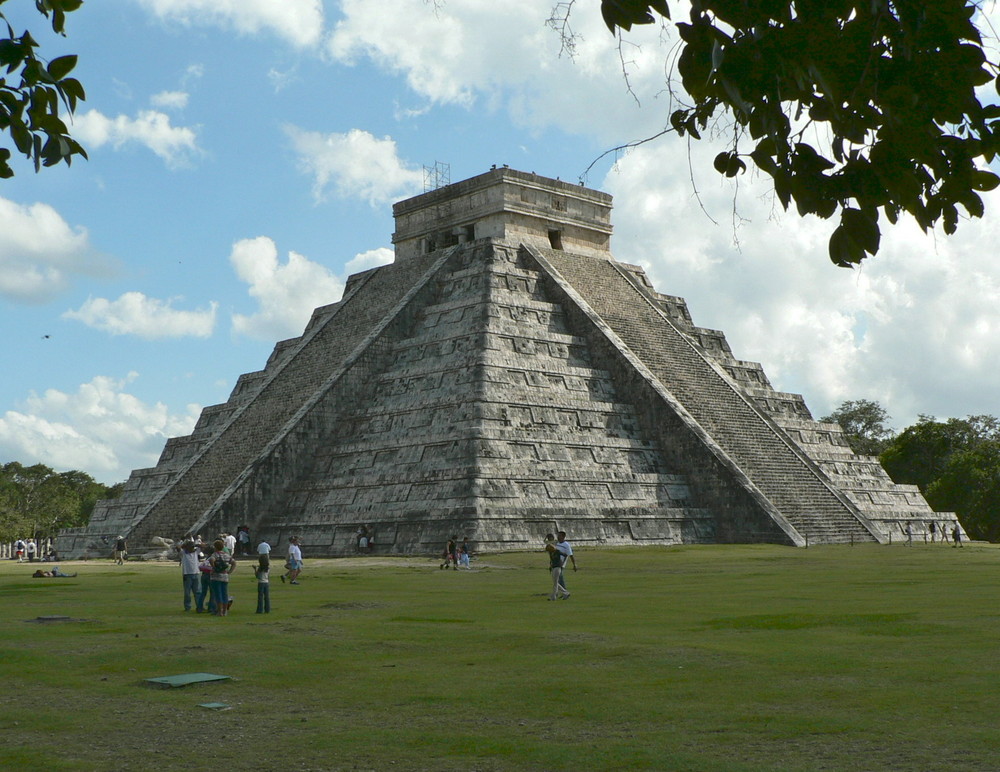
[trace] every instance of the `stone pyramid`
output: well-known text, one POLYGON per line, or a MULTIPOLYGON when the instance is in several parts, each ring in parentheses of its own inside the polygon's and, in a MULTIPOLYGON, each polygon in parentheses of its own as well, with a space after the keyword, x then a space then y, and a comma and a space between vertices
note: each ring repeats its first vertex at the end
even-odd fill
POLYGON ((467 535, 480 551, 535 548, 543 534, 565 529, 577 544, 637 544, 770 542, 797 545, 917 538, 954 520, 954 515, 932 512, 915 487, 893 484, 874 458, 854 456, 838 426, 814 421, 800 396, 774 391, 759 364, 735 359, 722 332, 694 326, 683 299, 655 292, 640 268, 615 261, 609 251, 611 196, 583 187, 503 168, 395 204, 395 263, 350 277, 342 301, 316 309, 302 336, 278 343, 263 370, 241 376, 228 402, 204 409, 192 435, 168 440, 156 467, 133 471, 122 498, 98 503, 87 527, 62 532, 57 547, 66 558, 107 553, 104 540, 125 534, 133 551, 143 551, 155 537, 177 538, 188 532, 210 535, 248 523, 254 536, 278 544, 298 534, 312 557, 351 554, 361 525, 373 532, 376 553, 436 554, 450 534, 467 535))

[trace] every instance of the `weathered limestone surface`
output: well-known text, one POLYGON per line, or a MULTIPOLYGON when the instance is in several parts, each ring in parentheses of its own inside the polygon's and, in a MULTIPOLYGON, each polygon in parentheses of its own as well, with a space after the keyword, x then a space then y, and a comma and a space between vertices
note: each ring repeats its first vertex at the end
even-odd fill
POLYGON ((137 552, 155 536, 211 535, 247 522, 255 535, 280 544, 297 533, 313 556, 347 554, 362 523, 373 530, 378 552, 435 553, 450 534, 466 534, 483 550, 521 549, 535 545, 544 533, 565 528, 579 544, 630 544, 764 541, 800 545, 921 536, 931 521, 941 525, 954 516, 931 511, 914 487, 893 485, 876 460, 852 455, 838 426, 814 422, 800 395, 775 392, 759 364, 735 359, 722 332, 695 326, 682 299, 655 292, 640 268, 615 262, 608 251, 610 196, 504 168, 397 204, 396 263, 351 277, 342 301, 316 309, 302 336, 278 343, 263 370, 241 376, 227 404, 205 408, 191 436, 168 440, 156 468, 133 471, 122 498, 99 503, 87 527, 65 531, 57 546, 67 558, 107 552, 102 540, 124 534, 137 552))

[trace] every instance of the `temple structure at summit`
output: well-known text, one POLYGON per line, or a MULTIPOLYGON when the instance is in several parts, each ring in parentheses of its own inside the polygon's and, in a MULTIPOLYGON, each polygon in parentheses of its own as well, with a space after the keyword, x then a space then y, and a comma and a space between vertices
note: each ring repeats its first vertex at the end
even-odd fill
POLYGON ((599 191, 502 167, 395 204, 395 263, 351 276, 341 300, 316 309, 301 336, 278 343, 262 370, 241 375, 227 403, 204 408, 192 434, 168 440, 156 467, 133 471, 122 498, 99 502, 87 526, 62 532, 57 549, 66 558, 107 554, 105 541, 123 534, 138 553, 156 537, 211 535, 247 524, 254 535, 277 545, 298 534, 312 557, 353 553, 358 527, 368 527, 379 554, 438 553, 448 535, 467 535, 479 551, 536 549, 543 534, 561 529, 582 545, 773 542, 794 545, 900 540, 952 526, 954 515, 932 512, 915 487, 893 484, 875 458, 854 455, 838 425, 814 421, 801 396, 774 390, 760 364, 735 358, 722 332, 695 325, 682 298, 657 292, 639 267, 616 261, 610 251, 612 197, 599 191))

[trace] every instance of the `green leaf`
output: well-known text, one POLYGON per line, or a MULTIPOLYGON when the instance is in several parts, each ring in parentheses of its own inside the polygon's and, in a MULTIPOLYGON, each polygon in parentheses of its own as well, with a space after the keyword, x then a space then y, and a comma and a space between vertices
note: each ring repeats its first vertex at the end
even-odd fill
POLYGON ((76 55, 65 55, 52 60, 49 64, 47 69, 49 74, 54 80, 59 81, 66 77, 76 66, 78 58, 76 55))
POLYGON ((665 0, 657 0, 653 3, 646 0, 602 0, 601 7, 602 16, 611 33, 615 33, 616 27, 629 31, 633 25, 652 24, 655 20, 649 10, 650 6, 669 19, 669 13, 663 13, 659 7, 666 8, 665 0))
POLYGON ((989 191, 995 189, 1000 183, 1000 177, 993 173, 988 171, 979 170, 973 173, 971 184, 972 189, 979 191, 989 191))
POLYGON ((985 213, 985 206, 980 196, 973 192, 969 192, 961 198, 961 203, 971 217, 982 217, 985 213))
POLYGON ((649 7, 666 19, 670 19, 670 14, 669 7, 666 0, 652 0, 649 3, 649 7))
POLYGON ((728 178, 733 178, 738 174, 746 170, 746 166, 745 162, 741 160, 736 152, 729 155, 727 167, 725 171, 725 176, 728 178))
POLYGON ((853 208, 844 208, 841 213, 841 226, 853 242, 866 252, 873 255, 878 252, 880 241, 880 233, 876 219, 872 218, 869 214, 853 208))
POLYGON ((29 51, 15 40, 8 39, 4 39, 0 41, 0 66, 7 66, 9 72, 19 66, 29 51))
POLYGON ((851 267, 861 262, 864 258, 865 254, 863 250, 851 240, 843 226, 838 226, 831 236, 828 249, 831 262, 840 267, 851 267))
POLYGON ((30 155, 31 150, 32 136, 25 125, 20 120, 11 123, 10 129, 11 135, 19 152, 26 156, 30 155))
POLYGON ((942 207, 941 216, 942 217, 944 230, 947 235, 952 235, 957 231, 958 217, 957 209, 954 205, 949 203, 942 207))

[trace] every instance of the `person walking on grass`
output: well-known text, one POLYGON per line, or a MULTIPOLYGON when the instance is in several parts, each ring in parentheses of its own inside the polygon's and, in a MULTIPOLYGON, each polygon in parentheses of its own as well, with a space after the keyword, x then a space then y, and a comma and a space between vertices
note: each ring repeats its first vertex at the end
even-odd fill
POLYGON ((116 539, 113 558, 118 565, 123 565, 127 554, 127 543, 125 538, 120 534, 116 539))
MULTIPOLYGON (((567 561, 571 562, 575 573, 577 566, 571 545, 566 539, 566 531, 557 531, 557 540, 555 546, 562 556, 562 569, 560 578, 560 582, 564 590, 568 590, 565 574, 565 568, 567 561)), ((570 594, 567 592, 566 597, 570 594)))
POLYGON ((457 537, 453 535, 447 541, 443 556, 443 562, 440 566, 441 569, 447 569, 450 562, 456 572, 458 568, 457 537))
POLYGON ((253 570, 257 579, 257 614, 266 613, 270 613, 269 576, 269 558, 267 554, 259 554, 259 559, 258 566, 253 570))
POLYGON ((568 598, 570 594, 562 584, 562 570, 564 559, 563 554, 557 549, 555 537, 550 533, 545 536, 545 549, 549 558, 549 568, 552 581, 552 589, 547 600, 553 601, 559 598, 568 598))
POLYGON ((962 540, 960 525, 956 522, 952 529, 953 547, 963 547, 962 540))
POLYGON ((281 577, 283 584, 287 579, 290 584, 295 585, 300 584, 297 580, 303 567, 303 562, 299 539, 296 535, 289 538, 288 554, 286 566, 288 570, 281 577))
POLYGON ((229 578, 236 565, 235 561, 231 554, 226 550, 224 540, 218 540, 213 544, 215 552, 210 557, 211 572, 210 581, 212 596, 216 606, 215 616, 227 616, 232 602, 229 596, 229 578))
POLYGON ((459 547, 459 561, 462 566, 467 569, 471 569, 470 562, 470 552, 471 548, 468 542, 468 536, 464 537, 460 546, 459 547))

